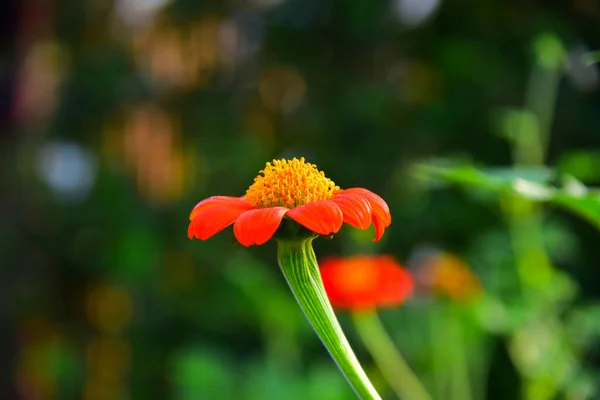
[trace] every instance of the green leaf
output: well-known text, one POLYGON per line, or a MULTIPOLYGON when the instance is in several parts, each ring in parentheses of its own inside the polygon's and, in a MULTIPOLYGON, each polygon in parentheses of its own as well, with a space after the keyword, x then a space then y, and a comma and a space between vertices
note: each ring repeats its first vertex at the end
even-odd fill
POLYGON ((564 193, 558 192, 553 199, 553 203, 556 204, 593 223, 600 228, 600 199, 598 194, 588 194, 582 197, 576 197, 564 193))
POLYGON ((600 62, 600 51, 597 51, 593 52, 587 53, 582 56, 582 61, 585 65, 590 66, 596 63, 600 62))
POLYGON ((208 349, 192 346, 175 353, 172 360, 170 380, 174 386, 178 399, 219 398, 231 398, 232 392, 231 382, 235 382, 235 375, 230 363, 225 356, 213 349, 208 349))
POLYGON ((571 310, 567 316, 565 323, 565 329, 569 340, 574 347, 580 351, 584 351, 594 344, 600 337, 600 327, 597 322, 600 318, 600 304, 593 303, 591 304, 583 304, 571 310))
POLYGON ((551 186, 547 183, 553 175, 552 171, 548 169, 538 169, 524 170, 515 169, 510 173, 506 170, 499 174, 497 170, 480 170, 470 165, 461 165, 453 167, 440 167, 433 165, 418 165, 415 170, 415 177, 429 183, 441 182, 492 191, 500 195, 505 194, 515 195, 532 201, 549 203, 558 206, 575 214, 585 219, 600 229, 600 192, 596 189, 589 188, 574 178, 568 176, 563 179, 563 186, 559 188, 551 186))
POLYGON ((467 164, 463 164, 456 166, 441 167, 429 164, 423 164, 416 167, 414 171, 417 178, 430 183, 441 183, 459 184, 464 186, 484 189, 499 192, 523 191, 522 196, 539 197, 546 194, 547 188, 544 184, 552 179, 554 174, 551 169, 538 167, 530 168, 525 167, 513 169, 504 168, 500 168, 481 170, 467 164))
POLYGON ((262 362, 253 362, 244 367, 243 376, 243 386, 246 400, 276 400, 284 398, 292 400, 300 400, 303 398, 302 393, 306 385, 303 378, 278 365, 274 365, 262 362))
POLYGON ((571 151, 561 156, 557 163, 557 167, 561 174, 567 174, 585 182, 596 181, 600 180, 600 151, 580 150, 582 151, 571 151))

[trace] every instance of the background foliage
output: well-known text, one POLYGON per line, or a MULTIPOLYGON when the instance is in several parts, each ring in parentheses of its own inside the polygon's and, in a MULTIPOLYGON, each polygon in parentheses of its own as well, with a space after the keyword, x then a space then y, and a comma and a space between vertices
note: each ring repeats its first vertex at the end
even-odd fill
MULTIPOLYGON (((402 309, 382 311, 383 321, 404 355, 437 399, 597 399, 598 393, 599 276, 597 272, 600 205, 598 194, 584 186, 600 184, 599 69, 581 59, 586 52, 600 48, 600 4, 592 0, 565 1, 347 0, 110 1, 32 0, 5 3, 6 59, 3 75, 3 120, 0 145, 1 180, 0 214, 2 397, 29 399, 353 399, 353 394, 303 318, 276 267, 274 243, 248 250, 235 243, 230 229, 205 243, 186 239, 189 210, 200 200, 214 194, 241 195, 265 162, 278 157, 305 156, 342 187, 366 187, 382 195, 390 205, 394 222, 381 243, 371 244, 372 233, 345 228, 333 241, 317 240, 317 255, 387 252, 401 259, 419 279, 419 291, 402 309), (460 296, 470 287, 469 268, 479 277, 481 296, 460 296), (431 288, 436 277, 447 286, 431 288)), ((346 315, 339 315, 361 360, 386 399, 393 397, 355 335, 346 315)))

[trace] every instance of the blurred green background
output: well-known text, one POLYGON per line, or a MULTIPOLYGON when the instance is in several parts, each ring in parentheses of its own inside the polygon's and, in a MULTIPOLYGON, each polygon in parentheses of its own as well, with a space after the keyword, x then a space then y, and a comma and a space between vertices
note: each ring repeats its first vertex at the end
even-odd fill
MULTIPOLYGON (((371 243, 373 232, 346 227, 332 240, 316 240, 317 256, 386 252, 396 256, 415 273, 419 290, 402 308, 380 313, 389 333, 436 400, 525 399, 600 399, 600 309, 599 240, 600 196, 584 187, 600 183, 600 77, 598 68, 582 62, 582 54, 600 48, 600 4, 595 0, 548 1, 476 0, 114 0, 8 0, 3 7, 2 122, 0 129, 0 258, 1 262, 0 397, 6 399, 139 399, 341 400, 356 398, 298 309, 277 267, 275 243, 247 249, 236 243, 230 228, 206 242, 187 240, 188 214, 196 203, 211 195, 242 195, 264 164, 274 158, 304 156, 342 187, 365 187, 381 195, 389 204, 394 221, 381 242, 371 243), (472 280, 456 278, 474 271, 483 289, 480 296, 459 296, 472 280), (436 277, 444 260, 456 267, 436 277)), ((339 317, 364 367, 385 399, 395 398, 355 334, 346 314, 339 317)))

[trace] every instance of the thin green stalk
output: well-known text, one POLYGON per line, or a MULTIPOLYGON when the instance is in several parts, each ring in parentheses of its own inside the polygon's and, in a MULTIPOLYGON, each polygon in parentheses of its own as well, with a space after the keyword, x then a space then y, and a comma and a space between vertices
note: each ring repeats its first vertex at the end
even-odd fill
POLYGON ((452 392, 457 400, 470 400, 473 398, 471 392, 471 386, 468 362, 466 357, 466 353, 464 333, 461 323, 458 319, 461 315, 457 315, 455 308, 451 307, 445 314, 446 324, 448 331, 446 332, 447 338, 453 345, 449 346, 452 353, 452 358, 454 362, 452 386, 453 386, 452 392))
MULTIPOLYGON (((528 127, 525 123, 517 127, 516 137, 528 137, 527 141, 517 140, 512 144, 513 160, 516 166, 522 165, 539 166, 545 165, 550 131, 554 118, 559 86, 563 75, 565 51, 559 38, 551 34, 545 34, 537 37, 534 43, 537 59, 528 83, 524 109, 536 117, 537 125, 528 127)), ((543 213, 537 204, 515 197, 507 197, 505 204, 505 212, 508 222, 510 239, 515 255, 517 273, 525 296, 531 295, 532 290, 547 289, 555 271, 544 243, 543 228, 543 213)), ((524 374, 523 397, 529 400, 546 400, 555 397, 559 387, 556 382, 547 383, 538 377, 528 377, 524 374), (537 390, 545 386, 544 390, 537 390)), ((524 367, 517 361, 517 367, 522 371, 524 367)))
POLYGON ((324 289, 315 255, 312 246, 313 237, 308 239, 284 240, 278 240, 278 260, 282 271, 297 301, 311 325, 329 352, 358 397, 364 400, 382 400, 369 380, 356 357, 337 320, 324 289))
POLYGON ((410 368, 387 333, 379 318, 375 312, 352 313, 353 320, 357 331, 363 342, 375 361, 390 385, 400 398, 408 400, 431 400, 431 397, 417 377, 410 368))
POLYGON ((435 394, 437 399, 443 399, 447 397, 447 392, 450 385, 450 378, 448 373, 447 348, 446 343, 440 339, 439 332, 445 332, 445 329, 440 311, 433 307, 429 320, 430 353, 435 385, 435 394))
MULTIPOLYGON (((531 73, 527 89, 524 109, 536 117, 537 124, 532 126, 522 123, 516 127, 516 138, 527 138, 527 141, 517 140, 512 143, 513 159, 515 165, 529 165, 540 166, 545 164, 547 150, 551 127, 554 117, 559 86, 563 71, 564 51, 558 38, 553 35, 545 34, 538 37, 534 43, 537 55, 537 61, 531 73)), ((508 199, 505 211, 508 217, 512 245, 516 255, 518 275, 525 288, 542 286, 547 285, 553 271, 543 243, 542 215, 539 205, 518 198, 514 197, 508 199), (530 268, 533 264, 537 268, 530 268)))

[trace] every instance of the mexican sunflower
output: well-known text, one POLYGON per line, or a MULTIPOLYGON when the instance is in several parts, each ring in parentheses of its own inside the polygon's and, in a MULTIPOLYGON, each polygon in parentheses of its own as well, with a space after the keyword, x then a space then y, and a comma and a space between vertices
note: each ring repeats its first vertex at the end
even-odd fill
POLYGON ((385 228, 391 224, 391 215, 386 202, 379 196, 364 188, 341 189, 313 164, 307 163, 304 158, 288 160, 274 160, 268 163, 242 197, 218 196, 210 197, 198 203, 191 212, 188 237, 206 240, 230 225, 234 224, 233 230, 236 238, 243 246, 262 245, 274 236, 284 218, 288 218, 320 236, 338 233, 344 222, 365 231, 373 222, 375 229, 375 237, 373 241, 377 241, 383 236, 385 228))
POLYGON ((414 400, 431 400, 431 397, 425 388, 396 347, 378 316, 377 309, 381 307, 401 306, 413 291, 413 279, 407 270, 403 268, 392 255, 357 255, 344 258, 340 257, 329 258, 322 261, 320 271, 325 291, 334 309, 349 311, 359 337, 384 376, 399 398, 414 400))
POLYGON ((370 311, 380 307, 400 306, 413 291, 413 280, 408 271, 401 266, 395 258, 389 255, 357 255, 345 258, 339 257, 330 257, 322 261, 320 270, 325 290, 331 303, 334 308, 352 311, 370 311))
POLYGON ((432 253, 423 256, 415 262, 417 271, 416 275, 417 281, 424 289, 428 289, 441 295, 444 295, 457 302, 463 302, 478 298, 482 291, 481 283, 477 277, 471 270, 465 261, 454 255, 439 251, 433 251, 432 253))

